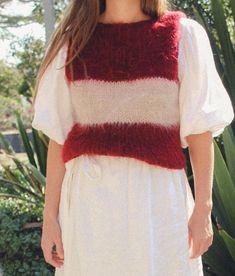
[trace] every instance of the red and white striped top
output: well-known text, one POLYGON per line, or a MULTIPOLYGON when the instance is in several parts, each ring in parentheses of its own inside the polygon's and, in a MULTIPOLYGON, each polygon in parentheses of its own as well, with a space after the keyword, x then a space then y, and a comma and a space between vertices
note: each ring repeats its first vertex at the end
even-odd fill
MULTIPOLYGON (((55 87, 49 87, 58 94, 53 105, 61 101, 60 106, 63 110, 51 114, 48 122, 53 122, 52 129, 43 127, 43 123, 40 119, 40 100, 36 101, 34 122, 33 126, 44 131, 50 138, 58 138, 53 135, 53 127, 59 127, 63 121, 63 139, 57 139, 63 145, 63 160, 66 162, 83 154, 121 156, 139 159, 150 164, 172 169, 180 169, 186 167, 186 160, 182 148, 183 135, 181 131, 181 123, 183 119, 181 111, 184 107, 180 95, 180 90, 184 80, 180 80, 179 63, 180 20, 187 19, 185 14, 179 11, 172 11, 167 13, 158 20, 152 19, 131 23, 121 23, 109 24, 99 22, 85 47, 82 51, 81 56, 86 65, 86 74, 82 63, 78 58, 73 61, 74 70, 70 72, 69 67, 65 66, 63 78, 59 80, 56 73, 54 77, 58 79, 53 82, 53 76, 46 74, 40 88, 46 90, 46 82, 55 83, 55 87), (67 92, 67 98, 60 99, 63 87, 67 92)), ((230 99, 223 87, 223 97, 227 107, 226 116, 219 121, 217 117, 211 125, 207 124, 201 131, 212 130, 214 136, 220 134, 223 128, 231 122, 233 115, 230 99)), ((65 62, 70 56, 70 43, 67 44, 63 53, 65 62)), ((216 107, 217 114, 221 114, 226 110, 216 107)), ((213 75, 221 87, 222 85, 218 75, 213 75)), ((197 129, 192 129, 186 134, 197 133, 197 129)), ((199 30, 207 41, 204 30, 199 30)), ((47 71, 52 70, 52 64, 47 71)), ((188 19, 197 25, 194 20, 188 19)), ((48 90, 48 94, 54 92, 48 90)))
MULTIPOLYGON (((77 57, 74 63, 74 80, 76 84, 73 94, 73 100, 77 121, 70 132, 65 142, 63 150, 63 157, 65 162, 81 154, 99 154, 132 157, 154 164, 170 168, 181 168, 185 166, 185 159, 182 150, 179 137, 179 130, 178 77, 178 46, 179 18, 184 15, 180 12, 169 12, 158 21, 154 20, 140 21, 130 25, 126 24, 107 25, 99 23, 93 35, 82 52, 81 57, 86 61, 88 78, 85 77, 83 65, 77 57)), ((66 74, 68 80, 72 81, 70 71, 67 65, 66 74)))

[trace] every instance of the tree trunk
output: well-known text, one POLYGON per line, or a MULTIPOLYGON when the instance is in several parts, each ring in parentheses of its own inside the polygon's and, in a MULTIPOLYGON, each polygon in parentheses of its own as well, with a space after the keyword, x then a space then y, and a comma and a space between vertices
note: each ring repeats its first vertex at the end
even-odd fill
POLYGON ((46 45, 47 45, 52 34, 54 30, 55 26, 55 12, 53 2, 53 0, 42 0, 44 9, 44 19, 45 23, 46 37, 46 45))

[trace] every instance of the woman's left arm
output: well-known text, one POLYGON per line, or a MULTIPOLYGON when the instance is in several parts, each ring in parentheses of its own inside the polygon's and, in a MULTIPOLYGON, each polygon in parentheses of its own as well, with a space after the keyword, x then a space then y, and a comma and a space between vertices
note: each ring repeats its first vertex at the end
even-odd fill
POLYGON ((211 133, 212 132, 208 131, 203 133, 190 135, 186 137, 187 142, 189 146, 189 150, 190 160, 193 172, 194 178, 195 199, 195 203, 193 212, 191 216, 188 224, 189 230, 189 244, 191 248, 191 258, 197 257, 201 255, 208 250, 208 247, 212 244, 213 238, 213 232, 211 219, 212 201, 213 172, 214 168, 214 153, 213 138, 211 133))
POLYGON ((208 36, 204 28, 197 21, 187 18, 182 18, 180 22, 179 61, 179 77, 180 83, 179 96, 180 118, 180 134, 181 144, 183 148, 188 148, 194 177, 195 203, 193 211, 188 224, 189 233, 188 237, 191 250, 191 258, 200 256, 206 251, 212 242, 212 225, 211 221, 213 173, 214 157, 213 138, 223 133, 225 129, 232 121, 234 117, 232 102, 227 92, 217 71, 212 50, 208 36))

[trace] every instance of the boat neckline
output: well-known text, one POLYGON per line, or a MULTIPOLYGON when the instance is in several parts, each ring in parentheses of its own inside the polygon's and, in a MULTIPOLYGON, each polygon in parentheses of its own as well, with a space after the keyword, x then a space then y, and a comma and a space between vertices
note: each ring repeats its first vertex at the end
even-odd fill
POLYGON ((114 22, 106 23, 98 21, 97 24, 97 26, 111 27, 122 26, 134 26, 143 25, 143 24, 152 22, 156 20, 156 19, 151 17, 151 18, 141 20, 132 22, 114 22))

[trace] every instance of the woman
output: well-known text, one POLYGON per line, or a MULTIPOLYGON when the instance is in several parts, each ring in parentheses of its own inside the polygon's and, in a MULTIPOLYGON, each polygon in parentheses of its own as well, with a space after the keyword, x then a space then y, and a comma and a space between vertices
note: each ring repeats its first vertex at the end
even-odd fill
POLYGON ((47 165, 47 177, 41 246, 46 262, 56 267, 55 275, 78 276, 143 276, 152 275, 182 276, 203 275, 201 255, 212 245, 213 236, 211 220, 213 168, 213 138, 222 133, 225 127, 232 122, 234 115, 230 99, 216 70, 210 45, 206 32, 197 22, 178 11, 167 11, 166 0, 125 0, 87 1, 73 0, 52 38, 38 74, 33 127, 44 132, 50 138, 47 165), (195 201, 192 195, 185 171, 186 163, 182 149, 188 147, 195 180, 195 201))

